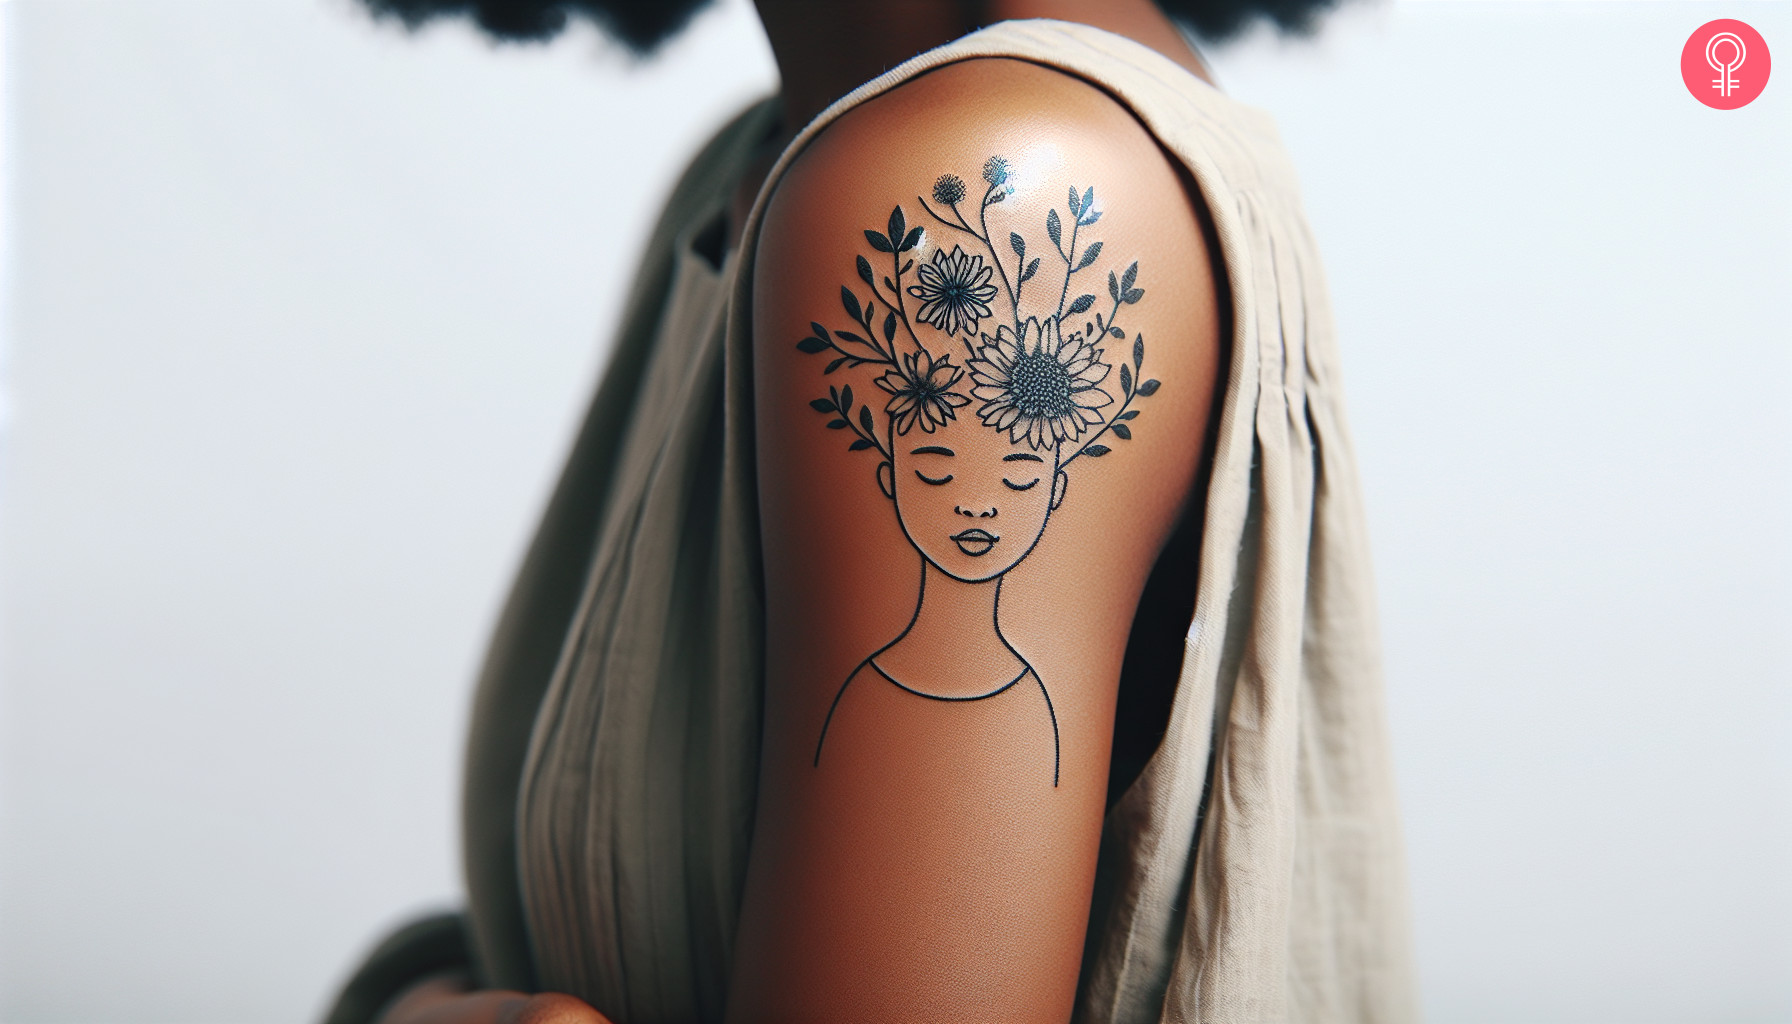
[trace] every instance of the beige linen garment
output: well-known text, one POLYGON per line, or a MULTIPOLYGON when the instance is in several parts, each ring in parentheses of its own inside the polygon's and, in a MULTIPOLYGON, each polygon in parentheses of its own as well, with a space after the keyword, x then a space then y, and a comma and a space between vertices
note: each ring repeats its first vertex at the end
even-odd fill
MULTIPOLYGON (((1402 864, 1383 713, 1374 606, 1356 469, 1344 423, 1331 316, 1292 170, 1267 116, 1232 101, 1159 54, 1117 36, 1074 23, 1005 22, 919 56, 834 104, 790 144, 762 189, 739 248, 718 269, 702 259, 700 234, 774 116, 763 104, 726 129, 679 188, 657 242, 668 276, 637 295, 613 366, 574 458, 588 516, 588 565, 576 607, 548 625, 564 642, 536 712, 516 804, 514 853, 536 982, 582 996, 623 1024, 720 1020, 752 821, 760 727, 762 619, 751 400, 751 259, 766 198, 794 157, 843 112, 934 67, 973 57, 1011 57, 1050 66, 1097 84, 1127 106, 1191 175, 1212 214, 1230 299, 1232 333, 1200 559, 1196 610, 1165 740, 1106 821, 1076 1014, 1079 1022, 1400 1022, 1414 1018, 1402 864)), ((554 553, 539 539, 482 681, 481 706, 528 706, 531 697, 497 697, 528 629, 526 585, 554 553)), ((503 910, 481 909, 479 873, 506 853, 469 851, 475 937, 488 961, 506 962, 503 910)), ((480 798, 469 790, 469 843, 500 847, 512 839, 506 822, 480 832, 480 798)), ((571 517, 563 492, 543 531, 571 517)), ((504 772, 470 787, 508 785, 504 772)))

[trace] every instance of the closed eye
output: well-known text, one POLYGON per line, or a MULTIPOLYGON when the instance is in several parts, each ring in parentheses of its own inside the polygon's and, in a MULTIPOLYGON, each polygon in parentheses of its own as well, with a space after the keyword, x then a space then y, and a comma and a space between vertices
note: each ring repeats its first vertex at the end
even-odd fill
POLYGON ((954 478, 952 474, 948 474, 942 478, 930 478, 916 469, 916 476, 922 481, 931 485, 942 485, 948 483, 954 478))
POLYGON ((1018 484, 1004 478, 1003 483, 1008 487, 1016 491, 1024 491, 1036 486, 1040 478, 1036 478, 1024 484, 1018 484))

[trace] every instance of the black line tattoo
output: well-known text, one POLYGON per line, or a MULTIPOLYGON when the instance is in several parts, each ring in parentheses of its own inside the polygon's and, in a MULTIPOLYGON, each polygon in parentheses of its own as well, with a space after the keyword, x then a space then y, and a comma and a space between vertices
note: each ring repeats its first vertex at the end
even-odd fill
MULTIPOLYGON (((1056 207, 1047 210, 1042 227, 1065 267, 1056 309, 1045 316, 1022 317, 1021 296, 1042 265, 1017 225, 1007 234, 1013 273, 992 237, 989 212, 1016 194, 1013 170, 1002 156, 991 156, 982 167, 983 195, 974 201, 963 177, 943 173, 918 204, 934 221, 966 241, 935 245, 925 263, 907 255, 928 242, 923 226, 910 226, 902 205, 893 208, 884 231, 863 231, 874 257, 855 256, 856 275, 871 289, 868 300, 843 284, 840 300, 850 327, 830 330, 817 321, 796 347, 806 354, 831 354, 822 374, 873 367, 875 385, 887 395, 881 415, 856 400, 850 385, 833 386, 810 406, 829 417, 826 427, 852 433, 849 451, 877 450, 877 480, 907 538, 924 560, 914 613, 899 635, 860 662, 835 693, 818 737, 813 762, 819 768, 826 737, 849 687, 867 671, 904 692, 930 700, 958 703, 991 699, 1032 678, 1044 698, 1053 738, 1052 786, 1059 785, 1061 750, 1055 706, 1043 679, 1002 633, 999 608, 1002 580, 1033 551, 1068 488, 1067 468, 1078 458, 1110 455, 1107 437, 1131 441, 1136 401, 1156 394, 1161 382, 1143 376, 1144 338, 1132 335, 1131 358, 1118 361, 1117 395, 1103 386, 1113 367, 1105 361, 1109 339, 1124 343, 1129 334, 1116 324, 1121 308, 1141 301, 1137 261, 1107 275, 1110 310, 1087 316, 1098 299, 1092 292, 1070 297, 1072 280, 1101 260, 1103 243, 1081 235, 1101 219, 1093 186, 1068 190, 1069 233, 1056 207), (906 640, 927 613, 930 578, 934 587, 971 587, 950 607, 989 607, 987 624, 978 617, 950 625, 968 637, 987 627, 1013 662, 985 693, 934 693, 923 680, 899 679, 877 660, 906 640), (917 429, 942 443, 902 442, 917 429), (976 424, 957 414, 976 399, 976 424), (871 259, 887 256, 889 271, 879 276, 871 259), (963 365, 953 363, 953 340, 964 346, 963 365), (968 200, 977 203, 974 218, 963 212, 968 200), (911 317, 906 298, 919 301, 911 317)), ((1004 208, 1017 221, 1018 202, 1004 208)))

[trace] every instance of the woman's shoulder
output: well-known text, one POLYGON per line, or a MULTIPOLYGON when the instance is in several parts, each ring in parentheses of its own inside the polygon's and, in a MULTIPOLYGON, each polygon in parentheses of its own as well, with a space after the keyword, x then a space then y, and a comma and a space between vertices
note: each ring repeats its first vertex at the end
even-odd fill
POLYGON ((1016 57, 986 56, 955 61, 903 80, 841 112, 804 147, 783 175, 767 213, 774 218, 795 208, 823 215, 831 200, 874 167, 882 175, 910 179, 928 174, 947 154, 968 148, 1004 155, 1015 173, 1009 184, 1018 187, 1068 172, 1107 179, 1113 201, 1137 204, 1172 200, 1183 190, 1177 165, 1135 115, 1101 86, 1076 75, 1016 57), (1156 175, 1129 172, 1155 169, 1156 175))
MULTIPOLYGON (((770 187, 755 243, 752 287, 756 346, 788 344, 782 332, 811 323, 821 311, 841 307, 855 321, 870 315, 874 297, 915 299, 913 310, 890 309, 901 323, 927 324, 945 338, 997 337, 987 304, 1009 307, 1017 333, 1032 320, 1053 323, 1059 337, 1078 336, 1116 360, 1134 362, 1148 332, 1158 353, 1169 347, 1207 365, 1219 347, 1215 252, 1204 202, 1187 169, 1128 108, 1092 81, 1023 59, 975 56, 914 74, 837 111, 790 156, 770 187)), ((1205 411, 1210 393, 1205 386, 1180 392, 1205 411)), ((933 356, 971 357, 957 342, 933 356)), ((857 368, 856 353, 828 370, 857 368)), ((867 330, 894 328, 881 315, 867 330)), ((1130 438, 1130 423, 1121 423, 1118 437, 1130 438)))

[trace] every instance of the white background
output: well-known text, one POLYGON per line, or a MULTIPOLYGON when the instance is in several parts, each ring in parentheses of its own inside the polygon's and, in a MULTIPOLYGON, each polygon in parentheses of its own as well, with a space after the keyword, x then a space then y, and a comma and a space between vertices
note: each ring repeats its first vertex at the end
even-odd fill
MULTIPOLYGON (((0 6, 5 34, 4 421, 0 452, 0 1017, 9 1022, 295 1022, 312 1018, 362 949, 408 913, 456 902, 455 791, 469 682, 503 590, 597 372, 639 244, 677 165, 726 114, 773 83, 768 51, 743 0, 732 0, 643 67, 586 31, 544 48, 490 49, 461 27, 406 34, 371 24, 346 0, 17 0, 0 6)), ((1356 4, 1311 42, 1256 36, 1213 54, 1222 85, 1280 118, 1331 273, 1377 554, 1424 1000, 1432 1022, 1792 1022, 1792 131, 1792 4, 1356 4), (1684 38, 1715 16, 1748 19, 1789 62, 1753 106, 1723 113, 1693 102, 1677 72, 1684 38)))

